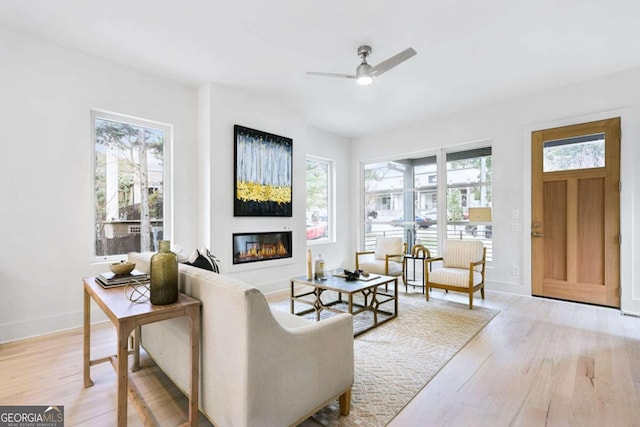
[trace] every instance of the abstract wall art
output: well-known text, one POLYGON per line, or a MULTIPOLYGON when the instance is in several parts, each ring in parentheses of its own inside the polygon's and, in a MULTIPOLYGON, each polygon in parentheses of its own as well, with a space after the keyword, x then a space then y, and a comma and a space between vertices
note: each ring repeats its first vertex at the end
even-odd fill
POLYGON ((234 216, 267 216, 292 217, 292 139, 245 127, 234 124, 235 154, 234 206, 234 216))

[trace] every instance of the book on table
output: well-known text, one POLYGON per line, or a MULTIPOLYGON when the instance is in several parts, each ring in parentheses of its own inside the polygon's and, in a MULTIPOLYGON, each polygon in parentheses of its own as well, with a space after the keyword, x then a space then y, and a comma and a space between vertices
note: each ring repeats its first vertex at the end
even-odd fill
POLYGON ((138 270, 134 269, 131 273, 122 275, 117 275, 111 272, 106 272, 100 273, 96 276, 96 280, 101 286, 106 287, 110 287, 125 286, 128 284, 140 284, 149 283, 150 279, 148 274, 138 270))

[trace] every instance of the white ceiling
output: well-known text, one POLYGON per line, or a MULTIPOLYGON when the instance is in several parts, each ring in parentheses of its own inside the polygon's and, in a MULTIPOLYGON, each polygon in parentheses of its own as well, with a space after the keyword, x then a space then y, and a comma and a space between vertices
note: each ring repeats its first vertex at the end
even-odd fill
POLYGON ((302 104, 310 125, 346 136, 357 136, 407 124, 417 120, 598 76, 640 66, 640 0, 433 0, 413 1, 393 0, 0 0, 0 25, 195 87, 210 82, 238 85, 285 96, 302 104), (352 79, 306 76, 306 70, 353 74, 359 61, 355 50, 363 43, 374 47, 368 62, 374 65, 410 46, 419 54, 383 75, 370 86, 358 87, 352 79))

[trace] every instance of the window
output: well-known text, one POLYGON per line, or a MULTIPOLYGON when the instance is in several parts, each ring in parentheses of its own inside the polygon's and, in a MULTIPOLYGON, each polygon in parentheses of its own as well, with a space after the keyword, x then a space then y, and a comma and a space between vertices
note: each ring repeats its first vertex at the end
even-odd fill
POLYGON ((427 247, 433 256, 437 256, 444 239, 481 239, 487 249, 487 260, 492 260, 492 226, 490 216, 492 201, 491 177, 492 173, 491 147, 449 153, 443 148, 435 156, 379 162, 363 165, 364 196, 364 234, 363 249, 373 250, 377 236, 401 236, 408 246, 419 243, 427 247), (470 212, 477 214, 472 218, 468 217, 470 212), (444 171, 440 177, 439 164, 444 171))
POLYGON ((374 248, 377 236, 401 236, 411 246, 415 243, 420 243, 428 247, 433 254, 437 254, 437 167, 436 156, 414 159, 407 159, 369 164, 364 166, 365 206, 365 237, 364 248, 370 250, 374 248))
POLYGON ((592 168, 600 168, 605 166, 605 133, 597 133, 599 134, 588 135, 544 142, 543 157, 543 172, 563 171, 592 168))
POLYGON ((95 252, 96 258, 103 260, 123 255, 131 251, 157 251, 159 240, 168 239, 169 226, 167 215, 169 204, 168 181, 171 127, 160 124, 108 113, 92 112, 94 155, 95 252))
POLYGON ((491 147, 486 147, 464 151, 446 153, 447 170, 447 239, 475 239, 482 240, 487 250, 487 261, 492 260, 492 235, 493 229, 490 221, 477 221, 470 217, 470 209, 481 208, 492 208, 492 164, 491 147))
POLYGON ((325 243, 330 240, 332 241, 334 236, 333 199, 333 186, 334 162, 330 160, 309 156, 306 165, 306 238, 308 243, 325 243))

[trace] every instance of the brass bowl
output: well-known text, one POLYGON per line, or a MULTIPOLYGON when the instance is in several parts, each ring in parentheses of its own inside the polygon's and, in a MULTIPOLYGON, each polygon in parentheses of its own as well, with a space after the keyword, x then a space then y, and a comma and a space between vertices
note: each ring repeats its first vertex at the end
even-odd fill
POLYGON ((135 267, 136 264, 132 262, 128 262, 122 261, 121 262, 115 263, 110 264, 110 270, 116 275, 126 275, 132 272, 135 267))

